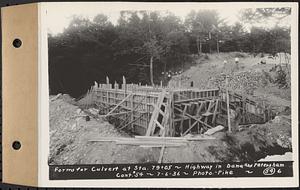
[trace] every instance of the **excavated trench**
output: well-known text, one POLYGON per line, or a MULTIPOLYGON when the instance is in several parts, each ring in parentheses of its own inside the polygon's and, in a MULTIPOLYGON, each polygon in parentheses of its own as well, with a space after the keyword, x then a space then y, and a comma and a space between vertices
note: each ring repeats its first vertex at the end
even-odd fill
POLYGON ((286 153, 287 152, 291 152, 292 150, 291 146, 285 147, 280 145, 276 142, 269 142, 266 140, 258 140, 258 139, 256 135, 251 138, 257 139, 257 141, 256 142, 244 140, 242 141, 237 138, 233 135, 228 135, 228 134, 222 139, 226 144, 226 151, 219 151, 220 147, 211 146, 209 147, 209 151, 212 155, 216 155, 217 159, 221 161, 228 162, 237 161, 246 162, 257 161, 270 155, 282 155, 286 153))
MULTIPOLYGON (((292 151, 291 140, 291 125, 289 121, 280 116, 275 116, 281 118, 279 121, 274 119, 274 114, 265 121, 262 117, 258 117, 251 115, 247 115, 248 120, 241 120, 241 114, 245 114, 245 113, 237 111, 236 107, 231 105, 230 109, 236 112, 235 117, 232 117, 232 125, 235 125, 233 132, 229 134, 226 122, 224 123, 218 123, 214 126, 221 124, 226 128, 214 134, 215 140, 209 140, 194 142, 190 143, 187 147, 179 148, 169 148, 165 155, 164 162, 174 162, 172 163, 181 162, 234 162, 257 161, 270 155, 283 155, 284 153, 292 151), (242 126, 238 124, 242 122, 242 126)), ((155 155, 159 155, 160 149, 154 148, 150 150, 154 155, 150 155, 147 149, 132 149, 130 148, 125 150, 131 155, 135 155, 137 150, 139 155, 138 158, 147 162, 156 162, 157 160, 155 155)), ((124 133, 125 132, 127 136, 133 136, 138 134, 127 128, 122 128, 122 122, 114 117, 109 117, 105 119, 113 124, 117 130, 124 133)), ((196 135, 202 133, 195 126, 190 135, 196 135)), ((186 120, 183 124, 186 129, 191 125, 186 120)), ((227 114, 227 110, 223 110, 223 116, 227 114)), ((94 105, 95 106, 90 106, 95 109, 98 107, 94 105)), ((174 135, 178 137, 178 132, 174 135)), ((158 121, 162 118, 158 117, 158 121)), ((222 101, 221 104, 226 103, 222 101)), ((90 109, 86 107, 85 109, 90 109)))
MULTIPOLYGON (((85 139, 96 138, 100 136, 109 137, 129 137, 127 134, 118 132, 115 128, 102 120, 98 120, 92 117, 87 122, 85 118, 77 116, 83 114, 78 112, 78 107, 70 104, 61 99, 50 102, 51 142, 49 163, 62 164, 92 164, 99 163, 103 164, 122 163, 157 163, 161 149, 159 148, 144 148, 136 146, 122 146, 109 142, 99 143, 89 143, 85 139), (71 125, 66 127, 66 118, 69 118, 67 122, 71 125)), ((291 140, 291 125, 286 121, 291 121, 282 116, 263 124, 257 124, 250 126, 240 128, 237 132, 228 133, 225 129, 212 135, 216 139, 212 140, 207 140, 190 142, 187 146, 166 148, 163 158, 162 163, 206 162, 231 162, 256 161, 269 155, 279 155, 292 151, 291 140)))
MULTIPOLYGON (((228 132, 227 126, 221 131, 213 135, 217 140, 201 141, 184 148, 185 150, 177 150, 177 153, 172 150, 170 154, 166 154, 166 162, 182 162, 180 158, 172 160, 167 158, 176 156, 181 153, 188 155, 191 155, 191 158, 184 161, 189 162, 250 162, 257 161, 271 155, 283 155, 287 152, 292 152, 291 139, 291 126, 283 119, 276 123, 272 120, 262 124, 260 119, 256 124, 250 124, 240 127, 235 131, 231 133, 228 132), (187 153, 183 152, 187 151, 187 153)), ((148 160, 151 162, 156 162, 155 156, 144 153, 141 153, 142 160, 148 160)), ((136 134, 129 130, 122 129, 122 131, 133 137, 136 134)), ((197 136, 197 130, 191 133, 197 136)), ((158 154, 160 150, 152 150, 158 154)), ((109 121, 114 125, 113 119, 109 121)), ((121 128, 115 128, 119 130, 121 128)), ((187 125, 186 121, 184 124, 187 125)))

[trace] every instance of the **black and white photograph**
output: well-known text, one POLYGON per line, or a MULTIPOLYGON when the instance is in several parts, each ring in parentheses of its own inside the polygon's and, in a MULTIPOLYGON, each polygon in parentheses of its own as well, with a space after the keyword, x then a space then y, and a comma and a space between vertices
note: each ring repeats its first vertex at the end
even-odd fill
MULTIPOLYGON (((230 176, 230 170, 219 170, 205 174, 203 168, 211 172, 208 163, 225 164, 226 168, 239 168, 239 163, 266 163, 286 161, 293 163, 292 133, 291 72, 294 64, 291 51, 291 18, 292 8, 269 3, 269 6, 234 6, 221 3, 210 5, 199 3, 160 3, 155 6, 145 2, 137 6, 116 6, 107 2, 106 6, 96 3, 74 3, 48 4, 46 15, 48 46, 49 118, 49 148, 48 163, 56 173, 64 170, 54 166, 91 166, 92 171, 113 171, 118 164, 139 164, 137 171, 152 170, 156 167, 166 166, 164 170, 172 171, 154 175, 158 177, 176 177, 184 175, 195 177, 223 177, 230 176), (168 168, 177 163, 186 165, 182 169, 201 169, 188 175, 168 168)), ((273 165, 268 165, 261 175, 280 175, 280 169, 272 169, 273 165)), ((116 173, 119 178, 145 177, 148 173, 128 174, 116 173)), ((283 169, 290 178, 293 174, 292 164, 289 169, 283 169)), ((90 179, 102 179, 102 175, 90 179)), ((253 171, 248 170, 249 178, 253 171)))

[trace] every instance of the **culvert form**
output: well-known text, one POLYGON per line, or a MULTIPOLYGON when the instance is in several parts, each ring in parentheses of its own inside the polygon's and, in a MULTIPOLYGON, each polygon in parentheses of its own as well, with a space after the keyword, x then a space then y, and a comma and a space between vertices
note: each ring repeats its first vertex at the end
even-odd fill
MULTIPOLYGON (((136 134, 143 136, 161 136, 178 137, 187 135, 188 133, 197 134, 203 134, 209 129, 213 128, 219 125, 227 126, 228 122, 227 118, 228 110, 226 106, 226 96, 224 92, 219 89, 209 89, 183 88, 172 86, 165 87, 161 85, 159 86, 146 86, 134 84, 126 84, 125 78, 123 78, 123 84, 119 85, 118 83, 110 84, 107 77, 107 84, 99 84, 95 83, 88 92, 85 97, 79 100, 78 104, 86 110, 93 107, 97 109, 97 113, 90 113, 97 117, 104 117, 117 128, 136 134)), ((268 121, 274 117, 274 113, 265 105, 259 104, 254 101, 235 93, 229 92, 229 99, 230 119, 234 129, 239 125, 246 125, 264 123, 268 121)))

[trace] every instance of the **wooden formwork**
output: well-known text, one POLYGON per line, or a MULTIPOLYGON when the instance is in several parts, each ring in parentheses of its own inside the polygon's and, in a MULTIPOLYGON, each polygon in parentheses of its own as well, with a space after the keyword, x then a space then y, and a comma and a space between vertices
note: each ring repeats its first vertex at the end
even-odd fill
MULTIPOLYGON (((181 88, 158 86, 146 86, 134 84, 126 84, 125 77, 122 84, 110 84, 107 77, 107 84, 95 84, 88 92, 86 96, 77 102, 86 109, 94 105, 99 111, 98 116, 104 117, 114 124, 117 128, 131 131, 136 134, 148 136, 184 136, 189 133, 194 133, 201 134, 210 128, 215 127, 218 123, 227 126, 226 118, 228 114, 226 104, 226 96, 220 89, 209 89, 203 90, 195 88, 181 88)), ((262 123, 270 120, 273 115, 271 111, 265 107, 247 98, 232 92, 229 93, 230 110, 234 110, 239 117, 234 118, 237 125, 242 124, 262 123)))
POLYGON ((169 88, 161 86, 147 86, 132 84, 126 84, 126 80, 123 80, 123 84, 110 84, 108 79, 106 84, 95 84, 88 92, 84 99, 78 100, 78 104, 86 108, 92 106, 96 106, 100 115, 107 118, 119 128, 129 130, 134 133, 149 136, 177 136, 184 135, 191 130, 187 125, 186 121, 192 122, 193 126, 197 125, 198 129, 203 126, 206 129, 212 126, 212 120, 207 120, 208 116, 205 118, 198 117, 199 113, 203 117, 204 111, 206 114, 214 107, 209 103, 218 99, 219 93, 218 89, 203 90, 195 89, 181 89, 169 88), (197 104, 199 105, 200 110, 194 113, 188 111, 180 112, 183 105, 187 111, 189 106, 193 106, 197 104), (179 132, 176 130, 182 130, 179 132))
MULTIPOLYGON (((260 102, 254 101, 249 98, 245 96, 243 96, 234 92, 229 92, 229 95, 230 109, 234 110, 241 116, 239 119, 239 123, 240 125, 253 124, 258 124, 265 123, 275 117, 274 113, 269 105, 263 102, 260 102)), ((221 100, 220 108, 220 112, 221 112, 220 116, 224 115, 227 111, 225 100, 226 100, 226 96, 225 92, 220 92, 220 102, 221 100)))

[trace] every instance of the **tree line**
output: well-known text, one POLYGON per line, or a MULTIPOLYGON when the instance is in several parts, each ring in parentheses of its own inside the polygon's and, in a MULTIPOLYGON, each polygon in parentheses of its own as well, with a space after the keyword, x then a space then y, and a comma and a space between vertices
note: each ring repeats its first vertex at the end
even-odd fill
POLYGON ((271 28, 255 27, 246 30, 242 21, 249 22, 262 20, 277 16, 280 12, 283 16, 290 14, 289 9, 259 9, 250 11, 250 8, 242 13, 241 21, 229 26, 214 10, 207 10, 191 11, 183 21, 173 13, 166 11, 121 11, 117 24, 112 24, 106 15, 100 13, 91 20, 83 17, 75 16, 63 33, 55 35, 48 34, 49 52, 49 85, 51 94, 62 93, 67 93, 77 97, 85 93, 94 81, 105 82, 105 77, 109 76, 111 81, 121 82, 122 76, 126 77, 128 83, 154 84, 162 80, 162 74, 169 70, 180 69, 185 62, 191 61, 193 54, 201 55, 208 53, 213 53, 237 51, 243 52, 276 54, 278 52, 290 52, 290 27, 284 27, 276 26, 271 28))

